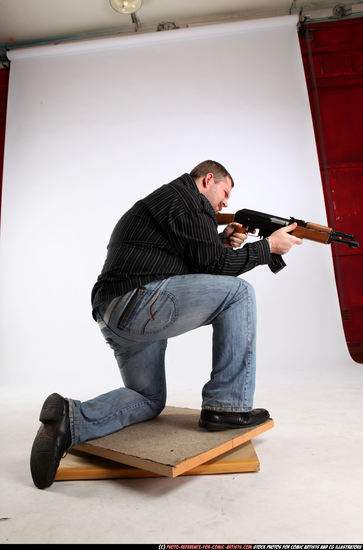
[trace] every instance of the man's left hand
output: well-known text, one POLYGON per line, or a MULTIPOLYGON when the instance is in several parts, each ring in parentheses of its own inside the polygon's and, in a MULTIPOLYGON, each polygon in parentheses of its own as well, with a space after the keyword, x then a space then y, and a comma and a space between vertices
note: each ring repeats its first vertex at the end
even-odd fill
POLYGON ((239 248, 244 242, 247 238, 247 234, 245 228, 240 224, 236 222, 231 222, 233 223, 228 224, 224 230, 221 235, 222 241, 225 247, 230 248, 239 248))

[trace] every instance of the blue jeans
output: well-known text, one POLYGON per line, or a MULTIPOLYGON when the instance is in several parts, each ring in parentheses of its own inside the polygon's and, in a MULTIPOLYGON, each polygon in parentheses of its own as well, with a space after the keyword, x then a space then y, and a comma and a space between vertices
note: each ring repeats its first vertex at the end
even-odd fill
POLYGON ((252 410, 255 385, 256 353, 256 307, 253 287, 242 279, 229 276, 198 274, 190 274, 153 282, 131 292, 98 309, 96 316, 102 334, 114 352, 123 380, 124 386, 87 401, 69 400, 72 437, 72 445, 117 431, 128 425, 154 418, 163 410, 166 402, 166 385, 164 357, 168 339, 202 326, 211 324, 213 328, 213 360, 211 376, 202 391, 202 408, 211 410, 245 412, 252 410))

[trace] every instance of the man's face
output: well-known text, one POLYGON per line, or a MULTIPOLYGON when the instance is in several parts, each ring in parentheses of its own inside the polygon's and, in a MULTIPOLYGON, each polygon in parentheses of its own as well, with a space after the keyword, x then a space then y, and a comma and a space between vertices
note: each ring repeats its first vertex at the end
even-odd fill
POLYGON ((208 175, 209 177, 205 188, 203 194, 208 199, 216 213, 220 212, 222 209, 227 207, 231 192, 232 188, 232 183, 228 175, 225 179, 215 182, 213 174, 208 175))

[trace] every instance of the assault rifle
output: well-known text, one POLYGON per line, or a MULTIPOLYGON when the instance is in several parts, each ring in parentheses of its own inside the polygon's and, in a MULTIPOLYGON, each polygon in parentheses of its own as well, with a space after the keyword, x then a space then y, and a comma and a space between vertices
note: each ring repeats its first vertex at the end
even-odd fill
POLYGON ((228 224, 232 222, 238 222, 243 226, 244 232, 253 233, 259 230, 256 236, 263 237, 267 237, 277 230, 296 222, 298 225, 290 234, 302 239, 304 238, 326 244, 337 243, 345 244, 353 248, 357 248, 359 244, 352 235, 335 231, 334 229, 324 226, 290 217, 290 219, 280 217, 256 211, 246 209, 242 209, 233 214, 217 214, 217 221, 219 225, 228 224))

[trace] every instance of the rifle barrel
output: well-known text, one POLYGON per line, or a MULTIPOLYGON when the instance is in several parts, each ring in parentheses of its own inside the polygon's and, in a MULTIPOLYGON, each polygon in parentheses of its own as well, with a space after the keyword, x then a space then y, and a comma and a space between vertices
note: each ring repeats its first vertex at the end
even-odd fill
POLYGON ((333 230, 330 236, 329 242, 333 242, 343 244, 347 244, 350 248, 355 248, 359 247, 359 243, 355 240, 354 236, 349 234, 344 233, 335 231, 333 230))

